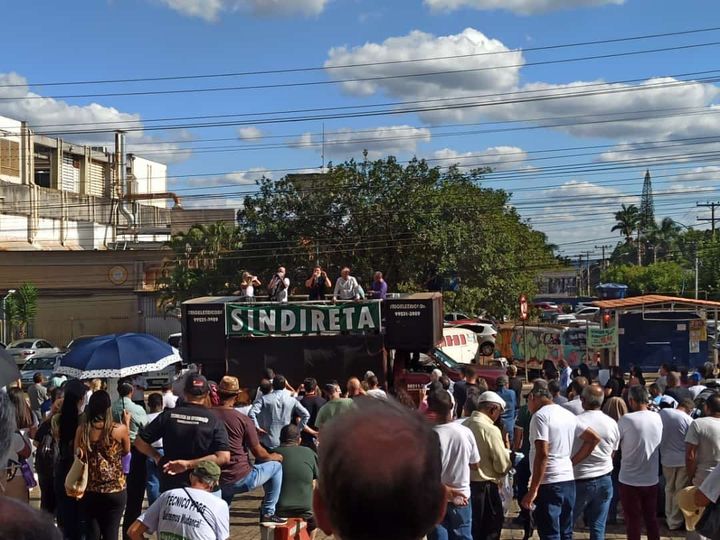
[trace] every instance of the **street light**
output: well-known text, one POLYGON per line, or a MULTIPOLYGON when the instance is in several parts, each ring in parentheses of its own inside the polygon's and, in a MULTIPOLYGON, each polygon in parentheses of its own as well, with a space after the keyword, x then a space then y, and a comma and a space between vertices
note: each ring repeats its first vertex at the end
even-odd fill
POLYGON ((9 289, 5 295, 2 300, 3 322, 3 340, 6 345, 8 342, 8 331, 7 325, 8 327, 8 322, 6 308, 6 299, 17 291, 14 289, 9 289))

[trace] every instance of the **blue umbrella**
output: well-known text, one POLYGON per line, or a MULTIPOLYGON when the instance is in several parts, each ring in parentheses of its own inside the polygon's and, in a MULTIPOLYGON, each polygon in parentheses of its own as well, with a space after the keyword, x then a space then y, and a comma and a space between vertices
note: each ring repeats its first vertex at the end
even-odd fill
POLYGON ((81 379, 100 378, 121 378, 137 374, 162 370, 167 366, 182 360, 177 349, 157 338, 148 334, 136 333, 124 333, 99 336, 79 343, 60 359, 56 372, 81 379))

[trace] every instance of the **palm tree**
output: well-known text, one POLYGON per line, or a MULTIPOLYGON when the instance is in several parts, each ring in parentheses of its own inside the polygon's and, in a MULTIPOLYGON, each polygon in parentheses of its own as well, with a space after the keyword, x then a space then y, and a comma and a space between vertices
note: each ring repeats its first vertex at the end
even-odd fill
POLYGON ((22 338, 26 337, 29 325, 34 319, 37 312, 37 307, 38 289, 30 283, 23 283, 17 290, 8 297, 6 302, 7 318, 15 328, 18 337, 22 338))
POLYGON ((681 229, 681 226, 669 217, 664 217, 659 226, 657 224, 649 233, 648 238, 653 247, 654 255, 654 262, 657 262, 658 251, 664 255, 671 253, 676 248, 681 229))
POLYGON ((615 218, 617 222, 612 228, 611 231, 619 231, 625 238, 626 244, 630 244, 632 241, 633 234, 639 224, 640 216, 639 209, 633 204, 627 206, 623 203, 621 209, 615 213, 615 218))

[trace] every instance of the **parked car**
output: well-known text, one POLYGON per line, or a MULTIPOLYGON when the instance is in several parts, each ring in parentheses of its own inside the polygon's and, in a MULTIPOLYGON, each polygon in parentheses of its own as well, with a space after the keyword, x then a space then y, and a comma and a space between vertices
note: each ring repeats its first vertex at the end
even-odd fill
POLYGON ((473 321, 474 319, 468 315, 462 312, 449 312, 444 314, 444 318, 445 322, 450 323, 454 323, 458 321, 473 321))
POLYGON ((558 324, 568 324, 574 322, 578 320, 573 313, 567 314, 563 314, 562 313, 554 315, 551 319, 552 322, 558 324))
POLYGON ((490 324, 463 323, 463 324, 456 325, 460 328, 470 330, 476 334, 477 341, 479 344, 479 351, 482 356, 492 356, 495 350, 495 343, 497 334, 497 330, 490 324))
POLYGON ((579 309, 573 313, 576 319, 592 320, 596 320, 599 316, 600 312, 600 308, 593 306, 588 306, 579 309))
POLYGON ((533 306, 542 311, 551 311, 560 312, 561 310, 560 306, 554 302, 541 301, 539 302, 533 302, 533 306))
POLYGON ((24 339, 16 340, 12 342, 7 346, 6 350, 15 361, 18 367, 23 366, 26 361, 39 352, 56 353, 60 352, 59 349, 46 340, 38 338, 26 338, 24 339))
POLYGON ((46 380, 51 378, 62 354, 55 352, 38 352, 25 362, 21 368, 21 381, 23 390, 27 390, 28 387, 33 384, 33 375, 38 372, 42 373, 46 380))
POLYGON ((65 351, 69 351, 73 347, 79 344, 90 340, 98 336, 96 335, 83 335, 72 339, 65 347, 65 351))

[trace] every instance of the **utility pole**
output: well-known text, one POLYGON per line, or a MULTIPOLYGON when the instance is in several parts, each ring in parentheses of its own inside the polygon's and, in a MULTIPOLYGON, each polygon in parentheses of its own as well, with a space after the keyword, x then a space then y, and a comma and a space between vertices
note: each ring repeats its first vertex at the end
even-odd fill
POLYGON ((697 220, 703 222, 710 222, 711 224, 712 238, 715 238, 715 234, 716 228, 715 224, 716 220, 716 213, 715 211, 716 207, 720 207, 720 202, 709 202, 705 203, 696 203, 696 206, 700 208, 711 208, 711 218, 702 218, 698 217, 697 220))
POLYGON ((578 261, 579 281, 577 289, 577 294, 578 296, 582 295, 584 289, 583 284, 583 277, 582 262, 583 256, 581 252, 579 255, 578 253, 578 261))
POLYGON ((695 298, 697 301, 699 294, 698 296, 699 290, 699 258, 698 254, 697 245, 695 247, 695 298))
POLYGON ((587 289, 587 297, 591 296, 590 291, 590 283, 591 279, 590 270, 590 257, 591 251, 585 251, 586 259, 586 269, 587 281, 586 285, 587 289))
POLYGON ((601 267, 606 270, 606 265, 605 250, 610 248, 613 246, 609 245, 605 245, 597 246, 598 245, 594 246, 594 249, 601 249, 602 251, 601 267))

